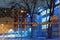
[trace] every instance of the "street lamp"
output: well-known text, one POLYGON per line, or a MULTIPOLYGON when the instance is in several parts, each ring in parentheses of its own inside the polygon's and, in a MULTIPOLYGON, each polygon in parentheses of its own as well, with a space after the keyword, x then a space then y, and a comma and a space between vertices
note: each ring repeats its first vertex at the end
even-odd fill
POLYGON ((25 10, 21 10, 21 13, 25 12, 23 11, 25 10))
POLYGON ((25 13, 27 12, 23 9, 21 9, 20 11, 21 13, 25 13))

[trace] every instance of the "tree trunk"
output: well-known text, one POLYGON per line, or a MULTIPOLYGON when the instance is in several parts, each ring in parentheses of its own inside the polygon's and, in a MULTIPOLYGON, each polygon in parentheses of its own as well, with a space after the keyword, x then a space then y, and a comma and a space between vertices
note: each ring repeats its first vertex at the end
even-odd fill
MULTIPOLYGON (((50 14, 49 17, 50 15, 48 22, 52 22, 52 20, 51 19, 54 13, 55 1, 56 0, 50 0, 50 8, 49 6, 50 10, 50 14)), ((48 32, 47 30, 48 36, 48 38, 52 38, 52 27, 50 23, 48 26, 48 32)))
MULTIPOLYGON (((48 28, 47 33, 48 38, 52 38, 52 28, 51 24, 48 24, 48 28)), ((49 22, 51 22, 50 18, 51 20, 51 16, 50 15, 48 23, 49 22)))

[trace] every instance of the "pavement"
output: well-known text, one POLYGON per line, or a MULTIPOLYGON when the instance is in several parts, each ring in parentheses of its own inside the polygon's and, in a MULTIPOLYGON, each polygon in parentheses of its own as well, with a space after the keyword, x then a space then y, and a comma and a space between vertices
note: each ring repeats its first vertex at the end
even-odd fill
POLYGON ((0 40, 60 40, 59 38, 54 38, 50 39, 42 38, 0 38, 0 40))

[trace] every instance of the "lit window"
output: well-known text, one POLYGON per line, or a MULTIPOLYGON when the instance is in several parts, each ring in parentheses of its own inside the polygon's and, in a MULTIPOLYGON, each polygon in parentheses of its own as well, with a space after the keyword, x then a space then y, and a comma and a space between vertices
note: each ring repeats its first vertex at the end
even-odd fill
POLYGON ((42 18, 42 22, 46 22, 47 18, 46 20, 46 16, 45 18, 42 18))
POLYGON ((49 14, 50 9, 46 9, 48 10, 44 10, 41 14, 43 16, 47 14, 49 14), (46 11, 47 11, 47 12, 46 13, 46 11))
POLYGON ((49 15, 47 18, 47 22, 49 19, 49 15))
POLYGON ((41 13, 42 17, 44 15, 46 15, 46 10, 41 13))
POLYGON ((42 29, 47 29, 48 28, 48 24, 44 24, 46 25, 42 25, 42 29))
POLYGON ((49 20, 49 16, 47 17, 42 18, 42 22, 45 22, 49 20))
MULTIPOLYGON (((42 18, 42 22, 45 22, 49 20, 49 16, 47 17, 42 18)), ((42 29, 47 29, 48 28, 48 24, 44 24, 43 26, 42 24, 42 29)))
POLYGON ((50 9, 47 9, 47 13, 49 13, 50 9))
POLYGON ((41 9, 37 12, 40 12, 44 9, 41 9))

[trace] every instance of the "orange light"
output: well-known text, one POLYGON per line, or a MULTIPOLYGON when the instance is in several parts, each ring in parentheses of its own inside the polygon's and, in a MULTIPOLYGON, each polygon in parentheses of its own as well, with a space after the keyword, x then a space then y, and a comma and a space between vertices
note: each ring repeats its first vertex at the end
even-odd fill
POLYGON ((21 10, 21 13, 25 12, 23 11, 25 10, 21 10))
POLYGON ((52 17, 52 21, 58 20, 58 16, 54 14, 52 17))

